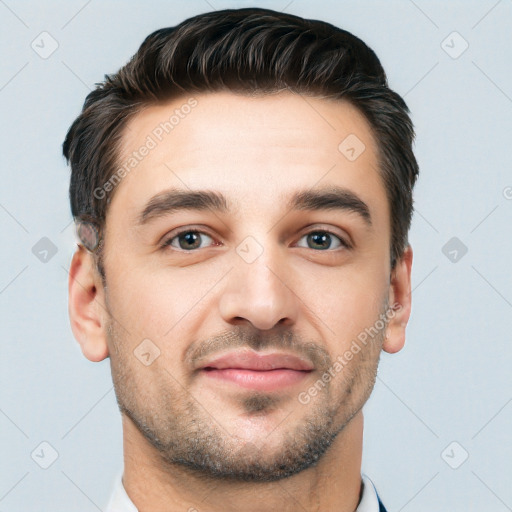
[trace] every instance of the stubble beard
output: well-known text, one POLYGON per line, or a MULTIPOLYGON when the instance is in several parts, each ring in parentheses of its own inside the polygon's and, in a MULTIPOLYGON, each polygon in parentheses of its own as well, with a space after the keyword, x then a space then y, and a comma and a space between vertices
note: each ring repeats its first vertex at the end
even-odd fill
MULTIPOLYGON (((380 353, 385 334, 385 328, 361 350, 354 359, 312 398, 308 412, 295 424, 284 420, 271 432, 270 436, 280 436, 280 440, 272 443, 273 449, 266 449, 266 439, 255 439, 251 443, 229 434, 213 414, 204 407, 164 369, 158 392, 149 397, 144 384, 144 369, 130 351, 123 350, 123 333, 111 318, 107 330, 110 347, 114 348, 110 356, 112 374, 117 400, 121 413, 130 419, 147 442, 156 450, 162 462, 171 471, 174 466, 203 479, 245 482, 271 482, 289 477, 316 465, 348 423, 360 410, 370 395, 375 383, 380 353)), ((281 405, 283 399, 269 393, 245 391, 237 406, 246 414, 266 415, 281 405)), ((297 400, 289 417, 294 418, 305 407, 297 400)))

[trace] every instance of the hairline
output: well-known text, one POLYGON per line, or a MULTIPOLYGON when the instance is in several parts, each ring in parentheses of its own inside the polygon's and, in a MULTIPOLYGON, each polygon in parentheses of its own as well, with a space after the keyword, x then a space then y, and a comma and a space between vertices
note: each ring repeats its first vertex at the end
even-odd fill
MULTIPOLYGON (((384 175, 385 157, 381 143, 377 135, 373 124, 367 117, 365 113, 353 98, 344 96, 339 97, 335 94, 318 94, 313 88, 301 92, 289 86, 285 88, 268 89, 260 88, 255 90, 243 89, 233 89, 226 86, 212 89, 204 88, 197 88, 187 91, 181 91, 164 99, 148 99, 139 103, 137 108, 132 109, 123 120, 119 133, 118 140, 114 149, 115 163, 110 170, 107 181, 114 175, 115 169, 119 167, 123 160, 123 150, 128 151, 126 147, 126 133, 130 128, 130 124, 136 121, 137 117, 149 108, 170 106, 180 100, 188 99, 192 94, 201 95, 212 95, 224 92, 236 96, 250 98, 263 98, 269 96, 274 96, 284 92, 306 97, 323 100, 332 103, 346 103, 353 107, 363 119, 376 149, 377 173, 385 192, 389 216, 390 230, 390 259, 391 269, 394 269, 393 256, 394 228, 392 203, 389 190, 384 175)), ((96 263, 104 284, 106 284, 106 275, 104 265, 104 253, 106 224, 111 203, 119 186, 124 178, 117 184, 108 195, 102 221, 101 238, 100 243, 95 254, 97 258, 96 263)), ((406 235, 404 246, 399 257, 403 255, 404 251, 408 244, 408 239, 406 235)))

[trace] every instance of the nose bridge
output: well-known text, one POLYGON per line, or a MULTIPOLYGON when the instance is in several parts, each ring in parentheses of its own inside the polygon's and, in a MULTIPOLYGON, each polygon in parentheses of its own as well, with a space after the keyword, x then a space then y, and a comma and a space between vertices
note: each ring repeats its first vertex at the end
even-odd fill
POLYGON ((276 242, 272 240, 271 232, 261 237, 259 242, 254 236, 248 236, 236 247, 234 257, 234 270, 230 272, 229 282, 221 300, 221 313, 226 322, 239 322, 241 318, 250 321, 257 328, 263 330, 271 329, 279 323, 292 324, 296 319, 296 298, 287 283, 290 271, 286 263, 285 256, 276 242))
POLYGON ((271 245, 271 243, 266 243, 264 247, 262 246, 260 251, 256 252, 256 248, 250 246, 248 254, 244 252, 248 245, 241 246, 237 252, 238 256, 242 261, 237 262, 237 268, 239 275, 245 286, 245 290, 250 294, 274 294, 279 293, 284 286, 283 282, 286 272, 283 271, 284 263, 279 252, 279 248, 271 245), (247 259, 244 258, 249 254, 251 256, 247 259), (252 262, 250 258, 255 258, 252 262), (240 253, 244 254, 243 258, 240 253))

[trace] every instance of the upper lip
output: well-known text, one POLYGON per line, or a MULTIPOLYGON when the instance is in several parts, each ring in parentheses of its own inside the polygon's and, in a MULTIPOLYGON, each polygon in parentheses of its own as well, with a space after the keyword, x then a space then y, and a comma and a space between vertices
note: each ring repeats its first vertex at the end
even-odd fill
POLYGON ((220 356, 200 365, 201 369, 207 368, 222 369, 233 368, 264 371, 282 368, 285 369, 308 371, 314 368, 311 363, 295 355, 287 353, 277 353, 259 354, 255 352, 246 350, 242 351, 232 352, 220 356))

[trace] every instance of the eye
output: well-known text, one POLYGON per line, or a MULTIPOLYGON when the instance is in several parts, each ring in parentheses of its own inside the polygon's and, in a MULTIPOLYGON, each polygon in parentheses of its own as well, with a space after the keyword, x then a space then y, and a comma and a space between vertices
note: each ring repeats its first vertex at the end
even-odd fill
MULTIPOLYGON (((175 234, 164 242, 162 246, 164 248, 168 246, 181 250, 190 252, 199 249, 206 247, 202 242, 205 238, 210 241, 209 247, 216 244, 211 236, 199 230, 188 229, 175 234)), ((315 249, 322 251, 337 249, 341 247, 350 248, 350 245, 345 240, 331 232, 324 230, 316 230, 308 233, 299 240, 298 246, 315 249), (299 241, 306 238, 306 245, 301 245, 299 241)))
POLYGON ((342 239, 338 236, 328 231, 322 230, 315 230, 303 236, 300 240, 306 237, 306 246, 298 244, 299 247, 307 247, 324 251, 328 249, 337 249, 341 247, 350 248, 349 244, 342 239))
POLYGON ((202 248, 201 243, 202 238, 206 238, 213 242, 213 238, 203 232, 196 230, 192 230, 188 229, 180 232, 176 234, 171 238, 168 239, 164 242, 163 247, 171 246, 185 251, 189 251, 202 248))

